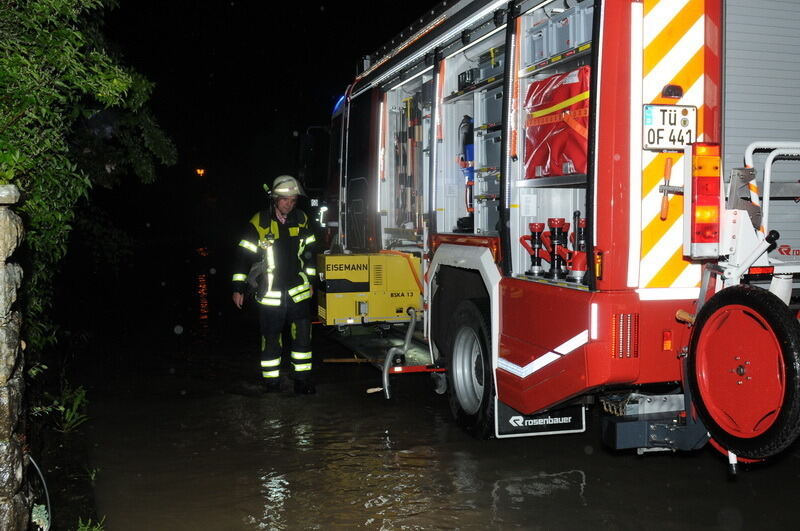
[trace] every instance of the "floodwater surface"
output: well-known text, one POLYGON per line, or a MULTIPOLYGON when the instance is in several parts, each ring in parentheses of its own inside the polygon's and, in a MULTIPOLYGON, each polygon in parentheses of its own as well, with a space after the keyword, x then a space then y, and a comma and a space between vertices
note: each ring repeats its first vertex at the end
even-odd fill
POLYGON ((787 529, 796 526, 800 452, 797 444, 770 464, 747 467, 733 480, 727 476, 725 460, 710 447, 694 453, 658 453, 638 456, 633 452, 612 452, 601 445, 597 412, 589 414, 586 434, 481 441, 471 438, 452 422, 446 397, 435 394, 427 375, 393 376, 392 400, 365 391, 380 384, 380 372, 364 364, 321 364, 322 358, 347 356, 347 352, 320 329, 315 329, 316 396, 294 396, 287 378, 280 394, 261 394, 257 388, 256 325, 253 312, 235 312, 226 295, 216 307, 210 297, 216 277, 196 277, 188 325, 167 305, 147 311, 157 329, 169 329, 171 334, 136 334, 137 340, 97 363, 91 399, 90 453, 98 511, 109 531, 141 530, 376 529, 696 529, 787 529))
POLYGON ((462 432, 451 420, 446 398, 435 395, 423 376, 395 378, 394 399, 386 402, 381 393, 367 395, 365 390, 379 382, 379 373, 370 367, 322 367, 317 396, 294 396, 287 381, 281 394, 255 394, 249 384, 207 378, 192 375, 174 359, 159 360, 140 388, 119 391, 93 407, 92 466, 98 469, 96 488, 98 508, 109 530, 189 530, 366 528, 371 529, 687 529, 722 529, 787 528, 796 521, 793 506, 800 467, 796 448, 777 462, 742 472, 735 481, 728 481, 724 460, 710 450, 686 454, 636 454, 610 452, 600 445, 597 421, 584 434, 505 440, 477 441, 462 432))

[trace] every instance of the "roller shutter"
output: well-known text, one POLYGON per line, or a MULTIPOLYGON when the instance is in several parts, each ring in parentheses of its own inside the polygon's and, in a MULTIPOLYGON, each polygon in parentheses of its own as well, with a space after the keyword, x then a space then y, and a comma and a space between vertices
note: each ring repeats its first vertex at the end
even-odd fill
MULTIPOLYGON (((725 69, 723 93, 724 139, 725 177, 732 167, 742 167, 745 147, 752 141, 767 140, 800 141, 800 30, 800 3, 796 0, 726 0, 725 5, 725 69)), ((800 205, 793 197, 771 200, 769 228, 777 229, 781 234, 780 244, 792 246, 789 255, 775 251, 770 255, 785 260, 800 260, 800 205)), ((792 162, 778 162, 773 168, 773 182, 797 182, 800 178, 800 161, 792 162)), ((761 187, 763 176, 763 165, 766 155, 758 155, 755 161, 761 187)))

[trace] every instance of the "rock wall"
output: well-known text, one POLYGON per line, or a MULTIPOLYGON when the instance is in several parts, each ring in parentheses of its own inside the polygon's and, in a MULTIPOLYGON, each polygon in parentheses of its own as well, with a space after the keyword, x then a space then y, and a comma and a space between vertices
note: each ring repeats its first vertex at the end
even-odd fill
POLYGON ((19 312, 11 309, 22 279, 22 271, 18 264, 5 262, 20 243, 23 233, 21 218, 8 207, 19 201, 19 192, 14 185, 1 185, 0 190, 0 529, 12 531, 16 530, 23 531, 27 529, 29 512, 28 501, 22 488, 23 480, 23 452, 15 432, 21 413, 22 394, 24 386, 23 375, 23 362, 19 334, 21 319, 19 312))

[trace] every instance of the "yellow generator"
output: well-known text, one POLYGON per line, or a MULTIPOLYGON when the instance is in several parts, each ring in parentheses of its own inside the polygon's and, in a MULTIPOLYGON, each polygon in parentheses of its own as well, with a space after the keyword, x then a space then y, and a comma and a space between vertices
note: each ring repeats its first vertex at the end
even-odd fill
POLYGON ((398 322, 409 321, 408 309, 413 308, 419 313, 422 308, 422 288, 420 270, 420 258, 411 254, 394 251, 384 251, 376 254, 318 255, 318 270, 321 280, 318 297, 318 315, 324 325, 343 325, 386 322, 398 322))

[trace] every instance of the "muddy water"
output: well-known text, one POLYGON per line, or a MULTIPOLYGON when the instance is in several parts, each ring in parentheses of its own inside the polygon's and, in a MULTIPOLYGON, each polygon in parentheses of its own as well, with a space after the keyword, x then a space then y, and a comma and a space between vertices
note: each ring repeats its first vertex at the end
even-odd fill
POLYGON ((367 366, 321 364, 319 359, 347 355, 324 334, 315 334, 317 396, 294 397, 286 380, 282 394, 257 394, 253 381, 258 369, 251 339, 257 329, 253 314, 230 312, 230 301, 213 299, 215 277, 190 276, 196 296, 184 315, 170 307, 150 308, 141 315, 152 316, 153 333, 140 331, 89 368, 92 383, 89 434, 98 508, 109 531, 140 530, 374 529, 726 529, 786 529, 796 527, 800 453, 797 445, 774 463, 745 470, 735 481, 728 481, 724 460, 710 449, 688 454, 659 453, 644 456, 610 452, 600 445, 599 421, 592 414, 585 434, 476 442, 453 424, 445 398, 435 394, 425 375, 393 376, 393 400, 387 402, 381 393, 367 395, 365 389, 381 385, 378 371, 367 366))
POLYGON ((285 381, 284 393, 248 396, 249 385, 227 377, 219 365, 211 374, 188 370, 174 359, 161 359, 127 390, 118 390, 93 407, 92 466, 99 468, 96 485, 97 503, 109 530, 191 530, 368 528, 373 529, 480 529, 491 528, 562 529, 675 529, 698 528, 735 529, 787 527, 797 520, 792 507, 800 466, 797 449, 775 464, 746 472, 734 482, 726 481, 724 462, 711 451, 680 455, 665 454, 644 456, 611 453, 599 446, 599 429, 593 424, 587 434, 498 441, 474 441, 452 424, 445 399, 431 392, 426 379, 397 380, 393 402, 364 392, 377 383, 378 373, 369 367, 325 367, 318 376, 318 395, 296 398, 285 381))

